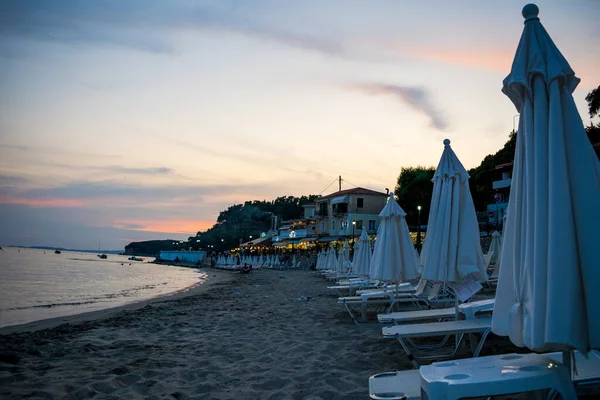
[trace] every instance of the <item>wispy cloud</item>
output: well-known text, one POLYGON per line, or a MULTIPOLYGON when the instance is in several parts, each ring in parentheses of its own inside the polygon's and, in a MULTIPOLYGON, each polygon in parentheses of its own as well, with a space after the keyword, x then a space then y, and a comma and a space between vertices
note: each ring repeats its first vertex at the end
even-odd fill
POLYGON ((0 5, 0 26, 4 35, 16 35, 37 40, 56 41, 72 44, 87 44, 119 46, 156 54, 176 54, 176 50, 159 30, 175 31, 189 29, 223 31, 281 44, 285 46, 341 57, 345 51, 341 41, 308 32, 296 32, 277 26, 277 20, 267 21, 260 17, 265 4, 253 3, 253 7, 237 7, 238 2, 234 1, 229 2, 140 0, 91 2, 71 0, 52 2, 41 0, 7 0, 0 5))
POLYGON ((84 201, 75 199, 55 198, 30 198, 18 197, 0 196, 0 204, 13 205, 22 205, 39 208, 75 208, 82 207, 86 204, 84 201))
POLYGON ((374 96, 385 95, 393 98, 405 105, 409 106, 415 110, 424 114, 428 117, 432 126, 439 130, 446 130, 448 127, 448 123, 445 117, 439 110, 437 106, 432 102, 430 93, 425 88, 417 86, 405 86, 389 84, 371 83, 353 83, 342 85, 347 89, 374 96))
POLYGON ((61 155, 72 156, 74 155, 89 158, 115 159, 121 157, 117 155, 104 154, 96 153, 87 153, 79 151, 71 150, 60 148, 56 148, 47 146, 41 147, 41 146, 0 144, 0 153, 3 151, 14 151, 47 155, 61 155))
POLYGON ((126 174, 147 175, 167 175, 173 172, 171 168, 163 167, 136 168, 116 166, 106 166, 104 167, 95 167, 96 169, 100 169, 109 172, 126 174))

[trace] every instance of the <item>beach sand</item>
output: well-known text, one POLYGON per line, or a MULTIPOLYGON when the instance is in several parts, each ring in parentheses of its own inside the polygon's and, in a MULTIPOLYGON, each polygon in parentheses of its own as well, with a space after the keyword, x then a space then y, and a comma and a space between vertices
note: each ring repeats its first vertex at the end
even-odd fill
MULTIPOLYGON (((94 398, 255 399, 368 399, 368 378, 375 373, 413 368, 397 341, 384 339, 378 323, 355 326, 342 306, 336 304, 336 294, 326 288, 328 282, 307 270, 259 270, 245 275, 208 269, 209 281, 188 292, 114 310, 0 330, 0 398, 58 398, 75 399, 94 398), (313 297, 308 301, 298 302, 301 296, 313 297)), ((504 338, 492 338, 484 353, 491 354, 507 345, 504 338)))

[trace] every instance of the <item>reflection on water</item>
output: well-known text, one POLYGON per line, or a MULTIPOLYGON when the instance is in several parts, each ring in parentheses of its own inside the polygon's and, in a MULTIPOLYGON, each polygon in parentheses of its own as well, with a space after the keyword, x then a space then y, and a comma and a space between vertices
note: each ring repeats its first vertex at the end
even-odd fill
POLYGON ((108 259, 99 259, 96 254, 63 251, 59 254, 46 250, 9 248, 4 247, 0 254, 0 327, 25 323, 43 319, 64 316, 113 307, 135 302, 178 291, 196 284, 205 279, 205 275, 194 269, 159 265, 148 263, 151 259, 146 258, 145 261, 129 261, 128 256, 108 255, 108 259))

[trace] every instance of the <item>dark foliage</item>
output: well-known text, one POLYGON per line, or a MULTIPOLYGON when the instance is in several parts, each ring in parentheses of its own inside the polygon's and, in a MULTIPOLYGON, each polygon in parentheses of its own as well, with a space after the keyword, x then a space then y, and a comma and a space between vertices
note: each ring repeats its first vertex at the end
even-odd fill
POLYGON ((216 224, 205 232, 198 232, 196 236, 189 238, 189 244, 191 248, 200 247, 206 250, 209 246, 216 251, 221 251, 235 247, 241 242, 249 241, 251 236, 257 239, 262 232, 270 230, 273 215, 280 221, 302 218, 304 210, 303 205, 313 203, 318 196, 314 195, 300 197, 288 196, 279 197, 272 201, 262 200, 247 201, 243 204, 236 204, 221 212, 218 217, 216 224))
POLYGON ((419 222, 417 206, 421 205, 420 225, 426 225, 427 223, 433 187, 432 179, 435 172, 435 167, 412 167, 402 168, 400 175, 398 178, 394 193, 399 204, 407 214, 406 218, 408 226, 416 226, 419 222))
POLYGON ((176 250, 181 247, 180 242, 168 239, 166 240, 155 240, 139 242, 133 242, 125 246, 125 253, 131 255, 137 255, 158 256, 162 250, 176 250))

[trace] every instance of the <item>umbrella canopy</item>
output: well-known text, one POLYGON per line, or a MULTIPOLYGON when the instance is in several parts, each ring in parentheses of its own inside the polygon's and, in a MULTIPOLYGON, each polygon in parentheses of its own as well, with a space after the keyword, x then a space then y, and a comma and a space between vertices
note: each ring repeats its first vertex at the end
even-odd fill
POLYGON ((344 252, 344 256, 345 260, 349 261, 350 259, 350 246, 348 242, 349 241, 344 241, 344 245, 343 248, 344 252))
POLYGON ((322 250, 317 253, 317 258, 315 266, 316 269, 319 270, 323 269, 323 250, 322 250))
POLYGON ((337 262, 337 257, 335 249, 332 247, 330 247, 328 252, 327 253, 325 268, 326 270, 335 271, 337 262))
POLYGON ((345 252, 343 247, 340 247, 337 253, 336 271, 340 273, 345 273, 346 271, 345 263, 346 259, 345 252))
POLYGON ((579 80, 538 19, 538 7, 530 4, 523 9, 525 25, 510 73, 503 83, 503 91, 512 101, 520 113, 510 197, 504 235, 500 274, 491 328, 495 334, 509 337, 514 344, 536 350, 548 349, 589 351, 600 347, 600 302, 596 293, 600 286, 600 253, 598 249, 597 232, 600 219, 600 165, 588 139, 572 96, 579 80))
POLYGON ((366 229, 363 229, 358 241, 355 244, 354 254, 353 261, 353 272, 358 275, 368 275, 372 256, 370 242, 368 234, 366 229))
POLYGON ((486 268, 489 268, 493 263, 494 267, 491 276, 497 277, 499 273, 500 263, 501 258, 502 238, 498 231, 494 231, 492 235, 492 239, 490 244, 490 248, 485 256, 486 262, 486 268))
POLYGON ((391 192, 390 196, 386 205, 380 213, 380 224, 377 233, 377 238, 370 265, 370 278, 398 282, 411 280, 417 277, 417 259, 409 229, 405 219, 406 214, 396 202, 391 192))
POLYGON ((485 263, 480 243, 480 235, 476 212, 469 187, 469 175, 450 146, 450 140, 445 139, 443 153, 433 178, 433 192, 430 209, 426 239, 423 245, 420 257, 420 262, 423 267, 422 277, 428 280, 438 282, 461 282, 471 273, 475 281, 487 281, 487 275, 485 263))

